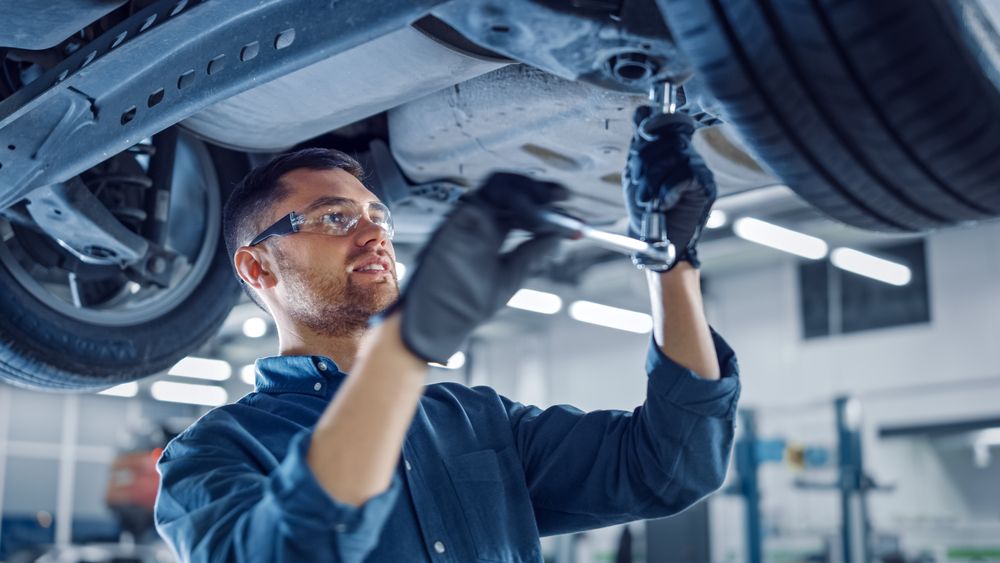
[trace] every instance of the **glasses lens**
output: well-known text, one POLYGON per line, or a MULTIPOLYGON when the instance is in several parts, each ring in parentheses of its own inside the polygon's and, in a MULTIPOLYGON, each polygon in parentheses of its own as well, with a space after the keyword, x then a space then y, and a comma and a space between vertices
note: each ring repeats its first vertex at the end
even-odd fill
POLYGON ((376 202, 369 202, 367 209, 369 219, 375 224, 381 227, 387 233, 390 240, 394 233, 392 218, 389 209, 383 204, 376 202))
POLYGON ((357 222, 360 215, 359 208, 348 200, 342 202, 328 205, 311 212, 306 217, 301 229, 321 233, 339 236, 348 234, 357 222))
MULTIPOLYGON (((362 215, 361 208, 352 201, 346 200, 325 206, 309 213, 300 224, 299 230, 341 236, 349 234, 358 223, 362 215)), ((393 223, 389 209, 383 204, 376 202, 370 202, 365 207, 369 220, 384 230, 391 241, 394 233, 393 223)))

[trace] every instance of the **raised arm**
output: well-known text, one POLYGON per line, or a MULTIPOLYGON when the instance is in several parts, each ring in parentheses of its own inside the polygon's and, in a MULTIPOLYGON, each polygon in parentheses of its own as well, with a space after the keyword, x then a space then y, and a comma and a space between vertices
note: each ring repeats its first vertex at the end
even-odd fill
POLYGON ((500 308, 519 289, 535 263, 547 257, 558 242, 551 238, 535 238, 506 253, 500 252, 508 233, 519 225, 519 217, 533 215, 534 208, 565 196, 564 188, 509 174, 496 174, 482 188, 463 197, 428 242, 398 302, 390 310, 359 354, 358 364, 320 420, 313 435, 308 463, 331 496, 355 506, 388 488, 401 447, 421 395, 428 361, 443 363, 460 348, 468 334, 500 308))
POLYGON ((427 372, 427 364, 415 356, 404 346, 400 334, 400 318, 397 312, 372 330, 360 352, 357 366, 344 382, 329 407, 324 411, 312 435, 308 456, 308 463, 320 484, 330 496, 350 505, 358 506, 389 487, 402 445, 422 394, 427 372))
POLYGON ((651 341, 646 361, 648 377, 646 400, 632 412, 612 410, 585 412, 562 404, 544 410, 507 401, 507 410, 540 531, 543 535, 571 532, 641 519, 662 517, 677 513, 720 487, 724 480, 734 437, 734 416, 740 388, 735 355, 719 335, 712 334, 713 346, 719 353, 712 363, 721 376, 718 380, 706 379, 670 359, 651 341))
POLYGON ((700 283, 700 272, 689 263, 683 262, 665 273, 647 272, 653 322, 653 336, 663 353, 677 363, 701 377, 711 380, 718 380, 721 374, 717 360, 717 354, 704 312, 700 283))
POLYGON ((654 326, 647 362, 648 382, 646 402, 632 413, 617 411, 581 412, 566 406, 542 410, 511 403, 508 411, 525 471, 538 523, 543 533, 558 533, 638 519, 673 515, 722 485, 734 435, 733 418, 739 390, 735 357, 730 347, 709 329, 703 310, 696 246, 716 196, 714 178, 691 144, 694 124, 685 114, 652 114, 650 107, 636 111, 636 123, 644 133, 633 138, 623 179, 623 194, 629 214, 629 233, 655 243, 665 235, 677 248, 678 261, 674 265, 646 264, 654 326))

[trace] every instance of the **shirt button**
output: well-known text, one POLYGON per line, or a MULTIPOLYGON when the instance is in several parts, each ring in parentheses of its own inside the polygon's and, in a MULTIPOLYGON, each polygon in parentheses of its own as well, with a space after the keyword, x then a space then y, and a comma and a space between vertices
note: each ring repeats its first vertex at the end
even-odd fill
POLYGON ((408 471, 409 471, 413 468, 408 460, 404 460, 405 469, 408 471))
POLYGON ((326 371, 328 368, 325 362, 321 361, 317 363, 317 368, 321 371, 326 371))
POLYGON ((316 391, 320 391, 322 388, 322 384, 318 382, 316 384, 315 382, 314 389, 316 391))
POLYGON ((439 541, 436 541, 433 546, 435 550, 438 554, 443 554, 445 551, 445 547, 443 543, 439 541))
POLYGON ((340 533, 341 533, 345 532, 347 528, 345 524, 341 523, 335 526, 335 530, 340 533))

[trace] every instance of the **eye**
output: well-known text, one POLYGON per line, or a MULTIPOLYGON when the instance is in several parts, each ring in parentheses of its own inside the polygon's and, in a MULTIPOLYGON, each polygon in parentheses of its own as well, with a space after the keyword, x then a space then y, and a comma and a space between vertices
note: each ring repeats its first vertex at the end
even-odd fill
POLYGON ((372 206, 369 207, 368 213, 371 221, 380 224, 388 222, 388 216, 389 214, 387 210, 378 206, 372 206))
POLYGON ((341 212, 329 212, 322 215, 321 220, 325 223, 333 225, 340 226, 348 224, 350 220, 348 216, 341 212))

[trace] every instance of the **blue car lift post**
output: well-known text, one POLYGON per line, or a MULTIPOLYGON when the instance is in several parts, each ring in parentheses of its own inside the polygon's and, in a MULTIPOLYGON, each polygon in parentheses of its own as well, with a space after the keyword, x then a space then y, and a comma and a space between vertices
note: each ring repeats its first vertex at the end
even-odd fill
POLYGON ((742 437, 735 443, 735 460, 738 479, 737 490, 739 495, 743 496, 745 501, 746 541, 746 560, 750 563, 762 563, 762 538, 760 504, 760 491, 758 477, 758 472, 761 462, 758 452, 758 439, 756 429, 756 417, 755 412, 749 409, 744 409, 739 412, 743 427, 742 437))
POLYGON ((848 397, 838 397, 835 401, 836 422, 838 441, 838 457, 839 483, 833 486, 840 489, 841 505, 841 549, 844 563, 866 563, 870 562, 871 528, 867 503, 867 491, 876 488, 872 479, 865 474, 863 461, 862 442, 860 427, 860 403, 848 397))
MULTIPOLYGON (((834 402, 837 437, 838 480, 833 483, 818 483, 802 480, 796 480, 796 486, 805 489, 837 489, 840 494, 841 513, 840 542, 843 563, 867 563, 871 560, 870 545, 871 527, 867 504, 867 493, 872 490, 888 490, 877 486, 864 470, 860 416, 860 403, 849 397, 838 397, 834 402)), ((761 440, 757 433, 756 413, 750 409, 742 409, 740 413, 742 433, 734 448, 738 482, 732 492, 743 497, 745 501, 746 541, 746 562, 763 563, 763 541, 760 505, 761 494, 759 480, 759 470, 762 464, 781 460, 785 445, 783 440, 761 440)), ((806 448, 805 456, 815 461, 809 465, 822 465, 825 461, 822 449, 806 448)))

